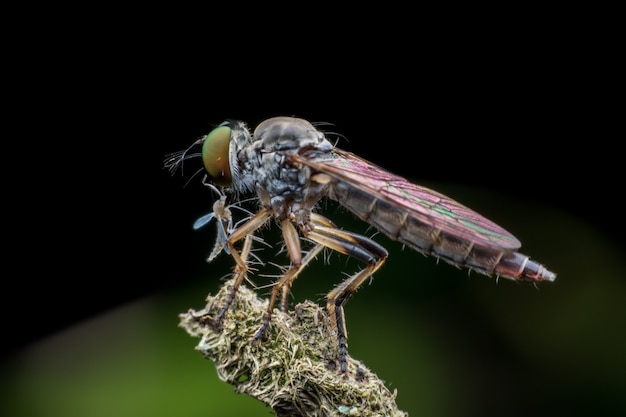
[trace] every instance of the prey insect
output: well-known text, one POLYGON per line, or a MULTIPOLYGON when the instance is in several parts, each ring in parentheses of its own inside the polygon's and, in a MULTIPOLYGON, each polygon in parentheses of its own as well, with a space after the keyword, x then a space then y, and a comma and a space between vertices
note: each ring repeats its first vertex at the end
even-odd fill
POLYGON ((208 224, 214 219, 216 220, 217 230, 217 236, 213 249, 207 258, 207 262, 211 262, 224 250, 227 254, 231 254, 230 249, 226 246, 226 242, 230 233, 236 228, 233 223, 233 217, 231 209, 237 209, 247 214, 249 218, 254 214, 240 206, 233 204, 227 205, 227 196, 212 184, 205 182, 205 185, 210 188, 218 194, 219 199, 214 202, 213 207, 213 211, 207 214, 202 216, 195 221, 192 228, 196 230, 201 228, 208 224))
MULTIPOLYGON (((332 144, 314 125, 303 119, 288 117, 276 117, 264 121, 251 133, 242 121, 226 121, 195 143, 202 144, 202 160, 211 183, 221 187, 224 195, 243 195, 254 192, 260 205, 257 212, 235 228, 225 227, 226 238, 218 236, 218 242, 235 260, 235 285, 231 294, 231 301, 248 270, 245 261, 234 247, 235 243, 252 235, 273 218, 280 226, 285 247, 290 259, 290 266, 273 285, 265 318, 254 337, 260 341, 269 325, 275 304, 280 295, 282 308, 286 309, 286 294, 303 267, 313 259, 322 248, 328 248, 362 261, 365 267, 345 280, 327 294, 327 309, 338 338, 338 359, 340 372, 347 373, 347 335, 344 311, 344 304, 356 290, 383 265, 388 255, 387 250, 371 238, 336 227, 330 220, 315 212, 319 201, 325 197, 334 200, 390 238, 425 254, 483 274, 530 282, 554 281, 557 275, 517 251, 521 246, 519 240, 498 225, 450 198, 430 189, 414 184, 332 144), (305 255, 301 247, 301 236, 317 244, 305 255)), ((183 153, 166 161, 166 166, 174 171, 188 157, 183 153)), ((222 323, 229 307, 225 306, 217 319, 222 323)))

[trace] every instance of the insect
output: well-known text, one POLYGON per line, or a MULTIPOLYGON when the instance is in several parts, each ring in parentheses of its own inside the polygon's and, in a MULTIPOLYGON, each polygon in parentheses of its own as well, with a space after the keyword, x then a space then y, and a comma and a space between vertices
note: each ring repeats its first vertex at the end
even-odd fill
POLYGON ((223 250, 230 255, 230 249, 225 245, 229 234, 236 228, 233 224, 233 217, 231 209, 237 209, 244 212, 249 215, 246 219, 254 215, 244 208, 236 205, 227 205, 227 196, 220 191, 217 187, 209 183, 204 184, 218 194, 219 199, 214 202, 213 207, 213 211, 207 214, 202 216, 195 221, 193 225, 194 230, 200 229, 215 219, 217 226, 217 236, 213 249, 207 258, 207 262, 213 261, 219 254, 223 250))
MULTIPOLYGON (((467 207, 433 190, 414 184, 332 144, 321 131, 304 119, 289 117, 276 117, 262 121, 251 134, 244 122, 231 120, 223 123, 194 144, 202 144, 202 159, 210 183, 222 187, 223 194, 235 198, 252 193, 258 198, 259 210, 236 228, 227 227, 228 234, 218 236, 218 242, 235 260, 235 283, 230 302, 248 271, 246 263, 234 246, 235 242, 246 239, 273 218, 280 226, 285 247, 290 259, 290 266, 273 284, 265 319, 254 336, 260 342, 269 324, 278 296, 282 296, 281 308, 286 309, 286 294, 300 271, 324 247, 363 261, 365 267, 345 280, 327 294, 327 309, 337 335, 339 368, 342 373, 347 373, 347 334, 343 307, 353 293, 384 264, 388 254, 386 249, 369 237, 338 228, 328 219, 314 211, 323 197, 334 200, 387 236, 425 254, 483 274, 530 282, 554 281, 557 275, 517 251, 522 244, 512 234, 467 207), (301 236, 316 243, 315 247, 305 254, 301 247, 301 236)), ((183 152, 166 160, 166 167, 173 171, 189 156, 183 152)), ((230 304, 226 304, 217 319, 219 325, 223 322, 230 304)))

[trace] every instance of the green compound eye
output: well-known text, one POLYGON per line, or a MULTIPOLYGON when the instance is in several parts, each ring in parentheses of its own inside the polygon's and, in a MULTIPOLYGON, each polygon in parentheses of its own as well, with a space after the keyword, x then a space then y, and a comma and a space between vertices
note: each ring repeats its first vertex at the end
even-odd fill
POLYGON ((229 159, 229 147, 232 128, 227 123, 223 123, 208 134, 203 142, 202 151, 202 157, 205 168, 214 183, 221 186, 229 186, 232 182, 232 177, 229 159))

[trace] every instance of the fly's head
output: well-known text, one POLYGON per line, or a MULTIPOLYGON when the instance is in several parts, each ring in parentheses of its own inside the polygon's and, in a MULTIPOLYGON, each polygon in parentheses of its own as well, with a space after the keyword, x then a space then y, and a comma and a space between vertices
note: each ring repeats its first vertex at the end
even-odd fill
POLYGON ((189 159, 201 157, 205 173, 204 184, 214 186, 218 186, 235 193, 252 191, 254 187, 251 163, 247 159, 245 150, 250 148, 252 137, 245 123, 241 121, 227 120, 216 127, 210 132, 196 141, 188 149, 170 154, 165 161, 164 165, 172 174, 180 168, 182 172, 184 162, 189 159), (192 152, 197 146, 201 146, 201 152, 192 152))
POLYGON ((254 184, 250 175, 249 162, 245 159, 243 150, 247 149, 253 140, 244 122, 228 120, 219 125, 203 138, 202 149, 202 159, 208 178, 212 183, 224 187, 230 187, 236 191, 242 192, 251 190, 254 184))

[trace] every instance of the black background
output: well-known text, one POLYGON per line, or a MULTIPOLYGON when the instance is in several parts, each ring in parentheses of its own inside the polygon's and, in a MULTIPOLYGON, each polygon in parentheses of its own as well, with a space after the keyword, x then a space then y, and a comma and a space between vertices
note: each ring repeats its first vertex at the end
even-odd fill
MULTIPOLYGON (((211 196, 189 169, 172 177, 162 166, 166 155, 184 148, 226 118, 245 120, 252 127, 270 116, 291 115, 335 124, 332 129, 345 137, 339 146, 420 184, 450 185, 459 189, 482 189, 500 196, 536 204, 582 219, 623 253, 623 168, 620 100, 615 81, 615 51, 608 40, 616 38, 609 24, 596 28, 585 10, 582 16, 568 16, 569 10, 475 10, 476 15, 448 9, 439 16, 378 5, 341 16, 337 10, 318 13, 302 4, 287 17, 282 10, 271 18, 255 15, 249 21, 241 9, 220 14, 210 3, 211 10, 177 17, 167 9, 117 10, 108 16, 105 10, 71 10, 69 23, 38 10, 53 27, 34 33, 35 22, 24 22, 5 41, 5 116, 3 180, 4 257, 3 348, 13 352, 89 318, 152 294, 167 294, 205 278, 197 273, 209 248, 206 235, 190 229, 194 219, 210 210, 211 196)), ((545 245, 558 252, 558 293, 568 308, 557 311, 517 303, 521 310, 558 317, 560 326, 575 334, 577 320, 593 331, 573 339, 572 356, 551 352, 546 357, 565 361, 543 372, 523 361, 508 363, 508 344, 472 334, 481 318, 467 309, 465 289, 434 312, 457 308, 453 329, 464 336, 447 340, 471 341, 468 355, 456 356, 475 364, 477 401, 515 398, 517 407, 538 386, 520 415, 554 415, 556 410, 577 411, 584 415, 622 405, 622 382, 612 369, 624 370, 622 357, 608 355, 623 345, 620 304, 610 305, 603 299, 569 298, 574 290, 596 294, 611 288, 602 271, 621 271, 622 258, 603 269, 594 258, 585 259, 588 244, 560 226, 551 233, 566 233, 572 255, 549 244, 558 240, 547 236, 545 245), (506 363, 504 370, 490 371, 492 355, 496 365, 506 363)), ((472 202, 488 218, 501 217, 498 200, 472 202)), ((549 332, 530 320, 515 322, 513 330, 537 330, 539 340, 549 332)), ((423 299, 402 305, 419 313, 422 305, 438 305, 442 298, 423 299)), ((494 291, 491 281, 472 281, 473 294, 494 291)), ((456 286, 440 279, 434 285, 454 293, 456 286)), ((448 316, 428 315, 437 328, 448 316)), ((205 290, 195 298, 184 301, 183 306, 197 305, 205 290)), ((475 374, 453 373, 471 384, 475 374)), ((388 325, 384 315, 372 330, 388 325)), ((230 268, 229 258, 222 259, 222 272, 230 268)), ((415 359, 427 365, 430 356, 421 355, 415 359)), ((484 409, 507 410, 506 405, 488 406, 484 409)), ((455 401, 455 391, 439 393, 455 401)), ((521 214, 522 225, 536 222, 521 214)), ((364 324, 351 316, 351 328, 364 324)), ((490 292, 489 300, 504 300, 490 292)), ((417 374, 416 383, 429 384, 417 374)))
POLYGON ((111 45, 105 35, 82 48, 60 42, 39 47, 39 65, 25 67, 28 83, 15 82, 19 129, 9 133, 16 148, 7 155, 7 225, 6 295, 15 302, 2 305, 15 343, 11 350, 97 313, 149 293, 166 291, 189 277, 185 267, 202 256, 206 245, 189 227, 195 218, 209 210, 211 196, 200 184, 200 176, 185 185, 193 172, 172 176, 162 167, 166 154, 183 149, 226 118, 245 120, 252 127, 270 116, 291 115, 335 124, 332 130, 346 137, 339 146, 411 180, 485 188, 554 207, 575 215, 614 236, 618 246, 623 225, 619 191, 614 185, 622 177, 616 138, 606 125, 615 113, 602 102, 603 79, 583 68, 578 50, 549 43, 530 47, 526 40, 458 39, 441 44, 418 40, 396 50, 372 34, 370 39, 346 39, 329 50, 313 44, 266 43, 219 48, 209 44, 186 48, 184 43, 158 37, 145 44, 139 37, 111 45), (27 310, 40 315, 38 331, 25 330, 18 317, 27 310))

